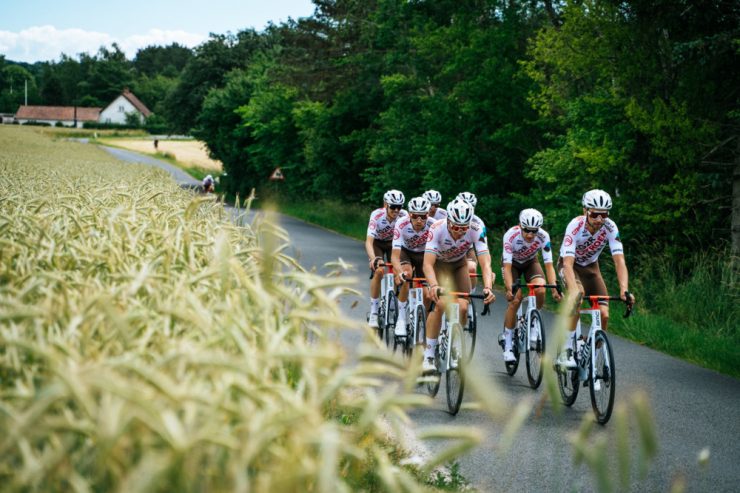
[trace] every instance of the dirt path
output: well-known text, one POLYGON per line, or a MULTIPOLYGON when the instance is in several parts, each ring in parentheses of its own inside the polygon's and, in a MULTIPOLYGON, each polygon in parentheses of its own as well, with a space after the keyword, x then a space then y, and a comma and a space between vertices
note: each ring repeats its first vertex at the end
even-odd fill
POLYGON ((204 143, 196 140, 158 140, 158 149, 155 151, 153 140, 149 139, 100 139, 100 143, 113 146, 120 147, 147 154, 154 155, 156 151, 173 155, 176 160, 184 164, 218 172, 220 173, 223 169, 221 161, 210 159, 204 143))

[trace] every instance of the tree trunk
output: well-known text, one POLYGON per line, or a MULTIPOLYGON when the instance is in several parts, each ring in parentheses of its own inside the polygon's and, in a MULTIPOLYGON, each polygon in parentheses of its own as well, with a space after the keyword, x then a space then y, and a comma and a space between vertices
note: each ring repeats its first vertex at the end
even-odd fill
POLYGON ((733 175, 733 195, 732 210, 731 231, 732 247, 733 263, 736 268, 740 257, 740 138, 738 138, 736 144, 735 163, 733 175))

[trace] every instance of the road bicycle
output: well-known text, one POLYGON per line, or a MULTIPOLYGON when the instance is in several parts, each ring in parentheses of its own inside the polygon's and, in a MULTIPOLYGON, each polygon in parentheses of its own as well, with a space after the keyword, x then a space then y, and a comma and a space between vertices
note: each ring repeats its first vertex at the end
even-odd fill
MULTIPOLYGON (((463 335, 466 340, 466 346, 465 344, 467 362, 471 361, 474 353, 477 336, 477 314, 475 304, 471 298, 468 305, 468 316, 467 318, 468 322, 463 329, 463 335)), ((490 314, 490 303, 489 305, 485 305, 481 315, 484 316, 490 314)), ((470 278, 481 278, 482 274, 470 274, 470 278)), ((475 293, 477 287, 471 290, 471 293, 475 293)))
MULTIPOLYGON (((450 414, 454 415, 458 413, 463 397, 464 390, 465 358, 465 347, 466 341, 463 335, 463 329, 460 323, 460 312, 459 303, 452 301, 447 304, 446 309, 442 316, 441 327, 437 345, 435 349, 435 364, 436 370, 427 375, 426 384, 428 394, 432 397, 437 396, 443 372, 445 377, 447 402, 450 414)), ((483 300, 485 296, 459 292, 451 292, 439 295, 456 300, 462 297, 479 299, 483 300)))
MULTIPOLYGON (((505 362, 507 373, 512 377, 518 369, 520 354, 526 354, 527 375, 531 388, 538 388, 542 380, 543 370, 542 363, 545 352, 545 346, 546 336, 541 314, 537 308, 535 289, 556 288, 560 294, 562 288, 557 284, 546 284, 542 285, 531 283, 522 284, 518 281, 512 285, 512 293, 515 297, 518 290, 526 286, 528 291, 527 295, 519 305, 516 316, 516 324, 513 330, 512 343, 512 351, 516 360, 509 362, 505 362)), ((503 332, 498 339, 500 347, 505 350, 505 340, 503 332)))
MULTIPOLYGON (((384 267, 384 274, 381 283, 381 289, 378 313, 378 327, 375 331, 381 340, 385 340, 386 345, 390 348, 392 335, 394 332, 398 314, 398 304, 397 295, 395 289, 394 275, 392 265, 381 262, 377 265, 384 267)), ((371 271, 370 277, 372 280, 373 272, 371 271)))
MULTIPOLYGON (((616 365, 611 345, 606 334, 602 329, 601 316, 599 305, 599 300, 621 301, 626 303, 625 319, 630 316, 633 306, 619 297, 611 296, 587 296, 590 306, 586 309, 579 309, 580 315, 590 315, 591 319, 588 333, 585 343, 582 339, 580 318, 578 321, 572 347, 567 351, 572 351, 576 364, 575 368, 566 367, 558 364, 555 360, 555 368, 558 378, 558 384, 563 403, 567 406, 571 406, 576 400, 581 380, 584 386, 589 386, 592 406, 597 422, 603 425, 609 421, 612 411, 614 402, 616 385, 616 365)), ((628 301, 632 296, 626 291, 625 297, 628 301)))
POLYGON ((404 356, 409 357, 412 355, 414 347, 425 346, 426 322, 427 313, 424 304, 423 288, 426 284, 426 278, 412 278, 404 280, 412 285, 409 290, 408 306, 406 312, 407 331, 405 336, 401 336, 395 335, 393 347, 394 352, 400 347, 404 356))

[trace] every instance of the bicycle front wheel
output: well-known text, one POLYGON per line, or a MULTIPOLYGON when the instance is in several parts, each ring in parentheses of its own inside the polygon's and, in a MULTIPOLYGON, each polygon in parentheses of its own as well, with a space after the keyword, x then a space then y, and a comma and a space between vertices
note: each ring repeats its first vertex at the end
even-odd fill
POLYGON ((395 337, 395 327, 398 315, 398 301, 394 291, 390 290, 387 294, 387 317, 385 329, 385 341, 387 346, 390 347, 392 342, 395 337))
POLYGON ((465 338, 466 360, 469 362, 472 358, 474 353, 477 333, 477 319, 476 308, 472 299, 470 298, 468 308, 468 322, 463 330, 463 334, 465 338))
POLYGON ((606 334, 602 331, 597 331, 595 338, 596 348, 592 357, 594 362, 590 372, 590 380, 589 384, 592 407, 598 423, 605 424, 609 421, 613 407, 615 395, 615 364, 611 347, 606 334))
POLYGON ((542 362, 545 352, 545 338, 544 329, 541 316, 538 310, 533 310, 530 317, 529 330, 529 341, 527 341, 528 347, 526 357, 528 380, 532 388, 538 388, 542 380, 543 370, 542 362))
POLYGON ((521 331, 525 330, 523 323, 518 323, 514 330, 513 337, 512 351, 516 360, 509 362, 505 362, 505 366, 508 374, 510 376, 514 376, 518 368, 520 355, 519 350, 519 339, 521 336, 521 331))
POLYGON ((451 329, 449 344, 449 362, 446 374, 446 389, 448 408, 449 412, 454 416, 458 413, 463 398, 464 388, 464 366, 466 359, 465 354, 465 345, 466 341, 463 337, 463 332, 459 324, 454 324, 451 329))
POLYGON ((426 333, 426 312, 423 305, 417 307, 415 318, 416 316, 415 325, 415 334, 409 334, 407 339, 408 343, 407 350, 408 354, 411 355, 415 346, 421 350, 425 347, 426 343, 425 337, 426 333))
POLYGON ((384 335, 386 327, 386 320, 387 302, 385 297, 382 297, 379 302, 378 319, 378 327, 376 330, 378 336, 381 341, 384 339, 384 335))

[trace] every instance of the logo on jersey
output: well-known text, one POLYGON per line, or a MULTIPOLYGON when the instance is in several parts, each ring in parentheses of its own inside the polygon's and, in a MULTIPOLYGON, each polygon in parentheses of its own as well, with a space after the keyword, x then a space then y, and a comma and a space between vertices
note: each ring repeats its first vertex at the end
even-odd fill
POLYGON ((547 242, 544 248, 545 253, 546 252, 549 252, 551 249, 551 243, 549 242, 547 242))
POLYGON ((394 239, 398 239, 400 236, 400 231, 398 229, 394 229, 393 234, 394 239))
POLYGON ((506 244, 504 248, 507 253, 513 253, 513 249, 511 245, 507 244, 506 244))
POLYGON ((573 241, 571 236, 566 236, 563 243, 566 247, 571 246, 573 241))
POLYGON ((374 231, 375 229, 376 231, 376 221, 372 220, 371 220, 369 225, 369 229, 374 231))

